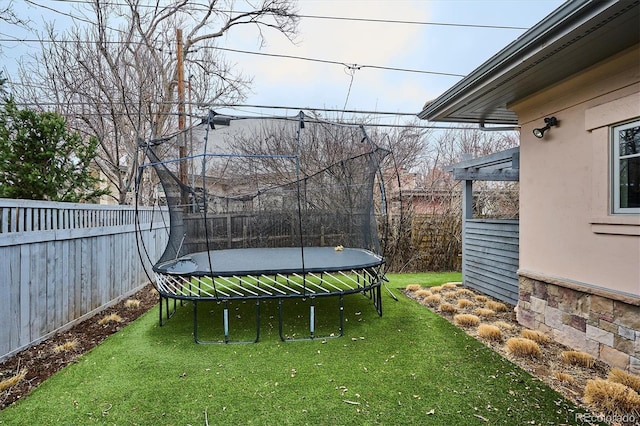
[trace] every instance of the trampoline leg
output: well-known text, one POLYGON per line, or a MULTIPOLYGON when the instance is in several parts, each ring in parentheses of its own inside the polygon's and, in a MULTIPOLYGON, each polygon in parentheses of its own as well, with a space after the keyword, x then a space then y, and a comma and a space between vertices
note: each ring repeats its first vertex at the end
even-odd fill
POLYGON ((286 341, 285 337, 283 335, 283 324, 282 303, 282 298, 278 298, 278 318, 279 334, 280 338, 282 341, 286 341))
POLYGON ((283 333, 283 309, 282 307, 283 301, 282 297, 278 299, 278 317, 279 333, 281 341, 294 341, 313 340, 321 338, 323 339, 330 338, 335 338, 343 336, 344 330, 344 295, 340 293, 339 304, 339 328, 337 334, 332 333, 331 335, 325 336, 316 336, 315 329, 315 298, 311 297, 309 298, 310 302, 310 312, 309 316, 310 322, 309 326, 310 336, 306 338, 286 338, 283 333))
POLYGON ((256 298, 256 337, 254 343, 258 342, 260 335, 260 319, 261 321, 260 314, 260 300, 256 298))
POLYGON ((259 299, 256 299, 256 336, 254 340, 246 341, 232 341, 230 338, 230 325, 228 301, 227 300, 223 301, 224 305, 223 310, 223 329, 224 339, 217 341, 208 341, 200 340, 198 336, 198 317, 197 310, 198 302, 194 299, 194 338, 197 344, 245 344, 258 342, 260 333, 260 303, 259 299))
POLYGON ((193 307, 194 317, 193 316, 194 325, 194 339, 196 343, 200 343, 200 341, 198 338, 198 321, 197 310, 198 302, 195 300, 193 300, 194 309, 193 307))
POLYGON ((223 315, 224 339, 225 343, 229 343, 229 327, 228 306, 228 302, 226 301, 224 302, 223 315))
POLYGON ((310 300, 310 338, 312 339, 314 338, 315 328, 315 309, 314 300, 312 297, 310 300))
POLYGON ((159 325, 162 326, 174 315, 177 309, 177 304, 176 299, 173 299, 174 303, 173 311, 170 311, 169 306, 169 302, 170 298, 160 295, 159 298, 159 325), (163 300, 165 304, 166 316, 166 321, 163 321, 163 300))
POLYGON ((340 304, 339 308, 340 324, 338 337, 339 337, 343 336, 344 328, 344 311, 343 300, 343 296, 341 293, 340 298, 340 304))
POLYGON ((382 315, 382 294, 381 287, 380 285, 373 287, 374 295, 374 305, 379 316, 381 317, 382 315))

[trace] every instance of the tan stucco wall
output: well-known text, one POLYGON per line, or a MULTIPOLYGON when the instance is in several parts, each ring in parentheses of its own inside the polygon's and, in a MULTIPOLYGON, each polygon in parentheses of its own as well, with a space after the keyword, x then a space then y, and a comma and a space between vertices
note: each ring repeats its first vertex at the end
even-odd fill
POLYGON ((521 123, 520 173, 520 269, 540 275, 620 292, 625 296, 640 296, 640 215, 610 215, 609 174, 610 154, 609 125, 640 117, 640 44, 573 77, 510 106, 517 114, 521 123), (555 116, 559 121, 559 126, 550 129, 543 139, 534 138, 532 129, 544 126, 544 117, 555 116))

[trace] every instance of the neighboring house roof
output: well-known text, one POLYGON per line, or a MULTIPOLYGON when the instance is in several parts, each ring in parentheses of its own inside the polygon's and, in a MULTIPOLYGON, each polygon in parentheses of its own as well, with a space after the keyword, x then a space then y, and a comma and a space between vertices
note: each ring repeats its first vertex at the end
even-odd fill
POLYGON ((640 1, 620 0, 601 0, 597 1, 573 0, 565 3, 513 42, 507 46, 439 97, 426 104, 418 117, 434 121, 509 124, 518 124, 517 116, 507 108, 510 103, 528 96, 629 47, 640 42, 640 1))

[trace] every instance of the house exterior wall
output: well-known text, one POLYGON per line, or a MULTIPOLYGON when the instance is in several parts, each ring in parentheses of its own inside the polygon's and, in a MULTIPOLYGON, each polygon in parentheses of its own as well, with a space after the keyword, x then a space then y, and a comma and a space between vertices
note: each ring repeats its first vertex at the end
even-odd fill
POLYGON ((640 117, 640 44, 510 106, 517 114, 521 123, 520 172, 520 291, 517 317, 526 326, 546 330, 559 341, 578 349, 587 351, 616 366, 640 372, 640 215, 612 215, 610 205, 611 182, 610 172, 611 156, 610 125, 640 117), (534 138, 532 129, 544 126, 543 118, 555 115, 560 124, 550 129, 542 139, 534 138))

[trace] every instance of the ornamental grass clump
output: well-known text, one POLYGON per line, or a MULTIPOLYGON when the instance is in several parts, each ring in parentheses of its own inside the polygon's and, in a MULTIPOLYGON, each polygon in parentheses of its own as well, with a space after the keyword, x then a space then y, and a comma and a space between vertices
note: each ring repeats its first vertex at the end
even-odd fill
POLYGON ((141 304, 141 301, 136 299, 127 299, 124 305, 127 308, 132 309, 139 308, 141 304))
POLYGON ((54 353, 68 352, 74 350, 78 347, 79 343, 77 339, 72 339, 74 340, 71 340, 56 346, 53 349, 54 353))
POLYGON ((471 314, 458 314, 454 316, 454 323, 462 327, 472 327, 476 326, 480 323, 480 319, 476 316, 471 314))
POLYGON ((494 317, 496 314, 495 310, 484 308, 477 308, 474 312, 475 312, 475 314, 481 317, 488 318, 494 317))
POLYGON ((563 351, 561 354, 562 361, 568 364, 580 366, 586 368, 590 368, 594 366, 595 360, 593 356, 585 352, 575 351, 563 351))
POLYGON ((537 330, 523 329, 521 332, 522 337, 536 342, 540 344, 542 344, 549 343, 551 340, 547 335, 537 330))
POLYGON ((473 296, 475 293, 469 289, 465 288, 459 288, 455 291, 458 295, 459 296, 473 296))
POLYGON ((423 303, 429 306, 436 306, 440 304, 442 299, 440 295, 438 294, 433 294, 429 296, 428 296, 423 299, 423 303))
POLYGON ((489 309, 493 310, 497 312, 505 312, 508 310, 508 306, 505 304, 501 302, 489 300, 488 302, 487 300, 485 307, 489 309))
POLYGON ((432 292, 433 293, 440 293, 442 291, 443 287, 441 286, 433 286, 435 287, 431 287, 430 289, 432 292))
POLYGON ((498 327, 494 325, 486 324, 480 324, 477 330, 479 338, 480 337, 487 340, 497 341, 501 341, 503 338, 502 330, 498 327))
POLYGON ((504 321, 497 321, 492 324, 502 330, 509 331, 513 329, 514 327, 514 325, 504 321))
POLYGON ((439 306, 441 312, 451 314, 455 314, 457 311, 457 309, 455 305, 448 303, 444 302, 440 304, 440 308, 439 306))
POLYGON ((601 412, 607 415, 622 416, 636 416, 640 414, 640 397, 637 392, 629 387, 622 384, 600 379, 588 380, 584 391, 584 402, 596 411, 601 412))
POLYGON ((17 374, 1 381, 0 382, 0 392, 4 391, 4 390, 8 389, 17 384, 25 378, 27 374, 27 370, 25 369, 21 369, 17 374))
POLYGON ((418 284, 410 284, 406 286, 406 290, 409 291, 413 292, 418 290, 422 287, 418 284))
POLYGON ((450 282, 442 284, 442 288, 445 289, 455 289, 458 287, 458 283, 450 282))
POLYGON ((114 313, 111 314, 106 316, 102 318, 97 322, 101 325, 102 325, 106 324, 110 322, 121 322, 124 320, 118 314, 114 313))
POLYGON ((569 374, 560 372, 555 372, 554 375, 555 379, 561 382, 568 383, 573 383, 575 379, 574 378, 574 377, 569 374))
POLYGON ((429 290, 425 289, 420 289, 415 292, 415 296, 421 298, 423 298, 427 296, 429 296, 433 293, 429 290))
POLYGON ((640 376, 635 375, 618 368, 613 368, 609 373, 607 379, 608 380, 615 383, 619 383, 629 387, 640 394, 640 376))
POLYGON ((484 303, 487 302, 488 298, 486 296, 480 295, 476 295, 475 298, 476 302, 480 303, 484 303))
POLYGON ((457 293, 454 291, 448 291, 442 293, 443 298, 450 301, 457 299, 457 293))
POLYGON ((542 353, 540 348, 538 344, 531 340, 523 338, 514 338, 507 339, 506 348, 507 352, 515 356, 519 356, 524 357, 528 356, 531 357, 541 357, 542 353))
POLYGON ((474 302, 468 299, 464 298, 458 300, 457 304, 459 308, 463 309, 465 308, 474 306, 474 302))

